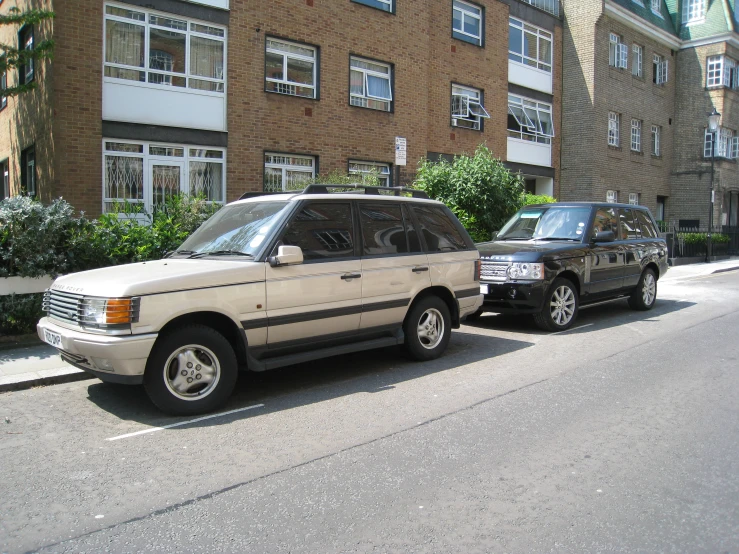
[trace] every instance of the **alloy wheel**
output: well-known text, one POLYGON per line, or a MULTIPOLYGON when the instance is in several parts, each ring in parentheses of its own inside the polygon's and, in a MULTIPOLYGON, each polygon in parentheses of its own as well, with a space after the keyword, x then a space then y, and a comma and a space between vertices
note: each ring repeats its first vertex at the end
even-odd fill
POLYGON ((571 321, 574 315, 575 305, 575 297, 572 289, 566 286, 561 286, 556 289, 552 295, 550 303, 550 312, 552 320, 559 326, 565 326, 571 321))
POLYGON ((168 390, 177 398, 188 401, 201 399, 210 394, 216 387, 219 381, 221 373, 219 361, 212 351, 200 345, 185 345, 173 352, 169 357, 163 369, 164 373, 164 380, 168 390))

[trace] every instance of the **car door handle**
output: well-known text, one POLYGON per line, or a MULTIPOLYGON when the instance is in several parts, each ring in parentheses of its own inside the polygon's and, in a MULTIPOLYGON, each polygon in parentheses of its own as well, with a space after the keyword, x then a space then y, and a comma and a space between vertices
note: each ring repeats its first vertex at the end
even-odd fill
POLYGON ((357 278, 361 278, 361 273, 355 273, 353 274, 345 274, 341 276, 341 279, 344 280, 351 280, 357 278))
POLYGON ((413 272, 418 273, 427 271, 430 269, 426 266, 422 266, 424 267, 414 267, 412 270, 413 272))

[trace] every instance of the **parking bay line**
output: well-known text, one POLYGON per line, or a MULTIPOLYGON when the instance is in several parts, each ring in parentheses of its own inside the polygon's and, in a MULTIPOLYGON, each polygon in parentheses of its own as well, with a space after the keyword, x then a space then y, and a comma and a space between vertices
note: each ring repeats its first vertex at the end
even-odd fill
POLYGON ((170 428, 182 426, 214 418, 228 415, 248 410, 264 407, 264 403, 247 407, 216 414, 209 415, 191 420, 176 423, 159 427, 154 427, 147 429, 110 438, 104 439, 107 441, 114 441, 164 430, 170 428))

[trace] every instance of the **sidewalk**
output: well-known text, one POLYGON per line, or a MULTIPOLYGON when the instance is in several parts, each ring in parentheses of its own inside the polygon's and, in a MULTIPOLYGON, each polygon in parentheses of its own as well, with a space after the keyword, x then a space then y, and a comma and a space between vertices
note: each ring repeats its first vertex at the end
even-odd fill
MULTIPOLYGON (((37 386, 56 384, 94 378, 90 375, 64 362, 60 358, 56 349, 40 342, 37 344, 4 350, 0 350, 0 392, 25 389, 37 386)), ((730 259, 716 262, 695 264, 674 267, 669 269, 667 273, 660 281, 666 284, 726 271, 739 270, 739 256, 730 259)))

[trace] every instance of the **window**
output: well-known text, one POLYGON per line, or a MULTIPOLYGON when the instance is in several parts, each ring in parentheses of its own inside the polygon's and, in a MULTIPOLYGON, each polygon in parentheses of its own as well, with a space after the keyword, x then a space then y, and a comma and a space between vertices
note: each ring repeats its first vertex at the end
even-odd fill
POLYGON ((484 13, 483 8, 476 5, 458 0, 453 0, 453 37, 474 44, 479 45, 483 45, 483 35, 484 13))
POLYGON ((317 98, 317 69, 318 50, 310 46, 282 41, 277 39, 267 38, 266 43, 266 91, 310 98, 317 98))
POLYGON ((609 112, 608 133, 608 145, 618 147, 620 144, 620 114, 613 112, 609 112))
POLYGON ((658 233, 651 219, 645 210, 634 210, 634 213, 638 231, 642 238, 658 238, 658 233))
POLYGON ((661 137, 661 126, 651 125, 651 131, 652 153, 655 156, 661 156, 661 143, 660 145, 661 137))
POLYGON ((634 205, 638 205, 640 202, 640 194, 638 193, 629 193, 629 204, 634 205))
POLYGON ((632 75, 638 77, 642 77, 643 73, 643 47, 634 43, 632 46, 632 75))
POLYGON ((610 203, 617 203, 618 201, 618 191, 614 190, 608 190, 606 196, 606 201, 610 203))
POLYGON ((632 240, 640 238, 637 233, 633 218, 633 210, 629 209, 620 209, 618 210, 620 225, 620 234, 621 240, 632 240))
POLYGON ((482 119, 490 117, 483 105, 482 93, 480 90, 453 84, 452 87, 451 125, 476 130, 481 130, 482 126, 482 119))
POLYGON ((104 77, 170 87, 188 88, 219 93, 225 93, 225 64, 226 28, 179 18, 168 17, 146 11, 106 5, 105 10, 105 50, 104 77))
POLYGON ((32 145, 21 152, 21 184, 23 192, 32 197, 36 196, 37 192, 36 188, 37 178, 35 151, 35 146, 32 145))
POLYGON ((668 79, 668 60, 663 57, 659 55, 655 54, 653 58, 653 80, 654 84, 661 85, 665 84, 668 79))
POLYGON ((287 154, 271 153, 265 153, 265 159, 264 182, 264 190, 272 192, 295 190, 302 190, 306 182, 315 176, 316 159, 311 156, 303 156, 287 154))
POLYGON ((635 119, 631 119, 631 150, 637 152, 641 152, 641 136, 642 124, 641 120, 635 119))
POLYGON ((554 135, 552 119, 552 105, 543 103, 509 94, 508 99, 508 136, 514 138, 547 144, 551 144, 551 139, 554 135))
POLYGON ((606 232, 611 231, 617 241, 619 237, 618 230, 618 220, 615 208, 598 208, 594 217, 593 227, 591 231, 591 239, 594 239, 596 234, 599 232, 606 232))
POLYGON ((401 211, 401 206, 386 202, 378 205, 360 203, 360 214, 363 237, 363 255, 385 255, 409 253, 408 243, 401 211))
POLYGON ((0 200, 10 197, 9 167, 9 161, 7 159, 0 163, 0 178, 3 180, 0 184, 0 200))
MULTIPOLYGON (((734 136, 734 131, 723 127, 720 127, 717 133, 718 135, 715 146, 714 156, 723 158, 736 159, 739 155, 739 136, 734 136)), ((712 153, 712 146, 713 134, 707 129, 705 130, 704 153, 704 157, 711 157, 712 153)))
POLYGON ((685 23, 699 22, 705 19, 706 5, 706 0, 683 0, 683 4, 682 23, 687 24, 685 23))
POLYGON ((665 216, 667 197, 661 196, 657 196, 657 209, 656 218, 658 221, 665 222, 665 216))
POLYGON ((419 224, 421 231, 426 243, 426 251, 430 253, 441 252, 450 252, 469 249, 460 231, 444 208, 436 206, 419 206, 413 205, 412 210, 419 224))
POLYGON ((349 174, 359 175, 363 176, 368 175, 372 175, 377 178, 379 182, 379 186, 383 186, 387 187, 391 185, 391 171, 390 164, 349 160, 349 174))
POLYGON ((628 46, 622 42, 622 38, 618 35, 614 33, 610 33, 609 50, 609 64, 614 67, 619 68, 627 68, 628 46))
POLYGON ((384 111, 392 111, 392 66, 382 63, 354 57, 350 57, 350 105, 384 111))
POLYGON ((552 34, 542 29, 535 27, 513 18, 509 18, 509 60, 552 73, 552 34))
POLYGON ((379 9, 387 12, 394 13, 395 11, 394 0, 351 0, 354 2, 358 3, 379 9))
POLYGON ((651 0, 651 10, 656 14, 661 16, 661 0, 651 0))
MULTIPOLYGON (((22 63, 18 67, 19 75, 18 84, 29 84, 35 79, 35 65, 33 57, 29 57, 22 63)), ((27 25, 20 30, 18 35, 19 41, 19 50, 24 50, 28 53, 34 50, 34 33, 33 26, 27 25)))
POLYGON ((301 209, 289 224, 280 243, 286 245, 299 246, 303 252, 304 261, 329 261, 333 259, 350 257, 354 256, 354 230, 351 203, 327 202, 325 203, 310 203, 301 209))
POLYGON ((730 88, 735 88, 739 87, 737 72, 737 62, 731 58, 721 55, 716 56, 707 57, 706 70, 706 87, 723 86, 730 88))
POLYGON ((130 142, 107 138, 103 145, 103 182, 104 212, 113 212, 120 209, 120 204, 127 204, 131 210, 137 213, 151 212, 154 207, 179 194, 202 195, 208 202, 223 203, 225 198, 225 150, 201 146, 172 145, 156 143, 130 142))
MULTIPOLYGON (((0 73, 0 93, 7 88, 7 70, 0 73)), ((0 110, 4 109, 7 105, 7 97, 0 95, 0 110)), ((4 56, 0 56, 0 61, 4 61, 4 56)))

